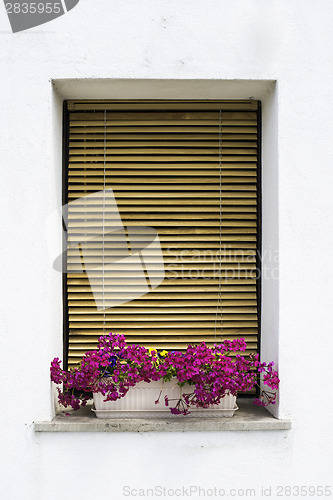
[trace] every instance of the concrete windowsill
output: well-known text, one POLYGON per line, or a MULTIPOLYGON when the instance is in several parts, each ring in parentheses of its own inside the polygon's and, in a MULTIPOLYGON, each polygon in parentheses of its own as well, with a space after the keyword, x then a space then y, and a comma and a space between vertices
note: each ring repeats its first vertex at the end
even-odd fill
POLYGON ((144 414, 144 411, 139 419, 136 414, 133 417, 104 419, 98 419, 91 410, 91 406, 87 406, 69 415, 59 414, 51 421, 47 421, 35 422, 35 432, 151 432, 155 431, 160 432, 218 431, 258 431, 289 430, 292 422, 288 419, 275 419, 265 408, 254 406, 251 400, 243 399, 238 399, 237 402, 239 409, 232 418, 227 418, 212 416, 203 417, 183 416, 152 417, 144 414))

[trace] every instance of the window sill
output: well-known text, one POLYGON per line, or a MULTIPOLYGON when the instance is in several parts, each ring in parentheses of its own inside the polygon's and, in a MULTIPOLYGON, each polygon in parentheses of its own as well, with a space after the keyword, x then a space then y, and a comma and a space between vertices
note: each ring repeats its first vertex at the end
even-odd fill
POLYGON ((35 432, 155 432, 173 432, 214 431, 260 431, 289 430, 291 427, 291 420, 287 419, 277 419, 270 414, 265 408, 254 406, 251 400, 241 399, 237 401, 239 409, 232 418, 225 418, 210 416, 206 418, 187 416, 174 416, 159 418, 149 416, 143 412, 140 418, 135 415, 130 418, 97 419, 91 410, 91 406, 87 406, 69 415, 59 414, 51 421, 35 422, 35 432))

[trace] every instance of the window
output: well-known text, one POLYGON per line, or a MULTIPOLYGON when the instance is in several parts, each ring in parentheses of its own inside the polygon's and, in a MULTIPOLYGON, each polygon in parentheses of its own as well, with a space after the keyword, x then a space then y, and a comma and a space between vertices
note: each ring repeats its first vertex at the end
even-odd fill
MULTIPOLYGON (((69 365, 75 364, 86 350, 93 348, 99 336, 110 331, 126 335, 128 341, 162 349, 182 349, 189 343, 205 341, 210 345, 221 339, 245 338, 251 352, 258 349, 260 281, 257 276, 260 239, 260 102, 252 101, 66 101, 65 130, 66 156, 64 168, 64 203, 77 202, 68 210, 67 231, 67 274, 64 279, 66 355, 69 365), (129 253, 136 253, 131 246, 131 234, 149 234, 147 227, 156 229, 163 255, 165 278, 155 289, 150 282, 150 292, 109 309, 97 310, 96 301, 116 293, 121 299, 124 286, 124 272, 134 290, 138 279, 136 272, 124 267, 120 258, 115 269, 106 269, 105 262, 115 255, 114 241, 91 239, 99 224, 97 220, 101 213, 100 192, 112 188, 124 229, 119 230, 119 241, 125 232, 129 253), (81 241, 86 251, 84 256, 72 245, 81 241), (86 266, 98 266, 88 278, 86 266), (99 268, 102 258, 104 272, 102 277, 99 268)), ((154 266, 156 253, 153 249, 142 264, 154 266)), ((111 224, 108 212, 103 218, 103 226, 111 224)), ((103 202, 103 210, 108 208, 108 197, 103 202)))

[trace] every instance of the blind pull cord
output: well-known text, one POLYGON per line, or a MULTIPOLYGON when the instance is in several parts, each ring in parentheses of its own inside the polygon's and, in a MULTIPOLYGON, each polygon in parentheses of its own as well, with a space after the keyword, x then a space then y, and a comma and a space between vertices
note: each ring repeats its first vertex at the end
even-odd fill
POLYGON ((222 241, 222 110, 219 110, 219 127, 218 136, 219 158, 219 255, 218 260, 219 264, 218 285, 218 289, 216 309, 214 334, 216 343, 217 337, 217 328, 218 318, 220 321, 220 335, 222 341, 223 331, 222 302, 222 241))
POLYGON ((104 154, 103 177, 103 211, 102 234, 102 283, 103 305, 103 335, 105 335, 106 325, 105 301, 105 272, 104 268, 105 260, 105 206, 105 200, 106 178, 106 109, 104 112, 104 154))

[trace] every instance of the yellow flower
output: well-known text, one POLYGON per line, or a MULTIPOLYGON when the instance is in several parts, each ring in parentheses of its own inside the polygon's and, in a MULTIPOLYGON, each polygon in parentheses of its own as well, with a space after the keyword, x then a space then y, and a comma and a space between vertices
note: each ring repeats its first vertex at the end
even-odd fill
POLYGON ((166 356, 168 353, 168 351, 164 350, 159 354, 163 357, 166 356))
POLYGON ((157 355, 157 350, 152 348, 149 348, 149 354, 154 357, 158 356, 157 355))

